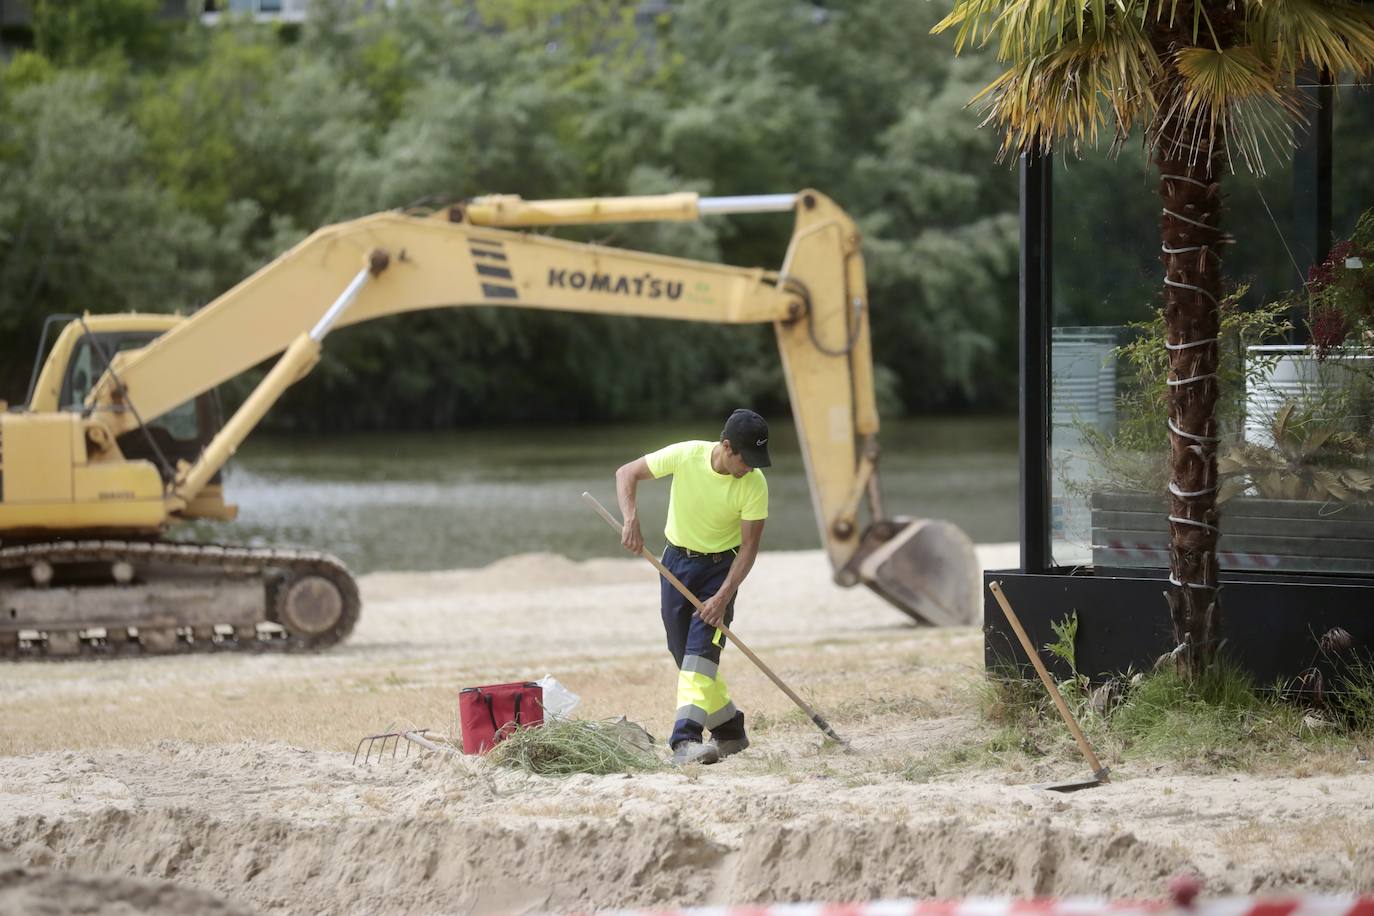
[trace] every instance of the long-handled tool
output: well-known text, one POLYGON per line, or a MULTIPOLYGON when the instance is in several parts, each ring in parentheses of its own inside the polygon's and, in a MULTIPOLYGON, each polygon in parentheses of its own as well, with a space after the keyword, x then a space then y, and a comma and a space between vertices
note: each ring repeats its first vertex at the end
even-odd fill
MULTIPOLYGON (((781 690, 800 708, 825 735, 841 745, 848 746, 848 742, 837 734, 824 718, 800 697, 727 627, 722 623, 716 626, 735 645, 781 690)), ((704 605, 682 582, 645 548, 641 547, 641 555, 655 567, 659 573, 700 611, 704 605)), ((593 496, 584 491, 582 495, 617 533, 623 531, 623 524, 619 522, 593 496)))
POLYGON ((1109 769, 1101 764, 1050 676, 1034 646, 1005 596, 998 581, 992 581, 987 585, 1006 616, 1026 653, 1072 734, 1079 748, 1093 773, 1092 779, 1040 785, 1035 787, 1065 792, 1102 785, 1108 781, 1109 769))

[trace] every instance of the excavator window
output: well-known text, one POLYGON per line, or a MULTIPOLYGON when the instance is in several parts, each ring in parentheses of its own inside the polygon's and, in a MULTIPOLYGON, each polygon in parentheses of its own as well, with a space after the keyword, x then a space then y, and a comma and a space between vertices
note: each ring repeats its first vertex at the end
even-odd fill
POLYGON ((104 354, 110 357, 119 352, 141 348, 158 335, 145 332, 125 332, 87 335, 78 341, 69 362, 67 376, 62 387, 61 404, 63 410, 81 410, 92 387, 104 372, 104 359, 101 352, 97 351, 95 344, 98 343, 104 354), (98 338, 93 343, 91 337, 98 338))
MULTIPOLYGON (((124 434, 118 442, 126 458, 156 459, 156 451, 147 441, 151 435, 165 457, 174 463, 179 459, 194 461, 204 444, 217 432, 221 424, 221 414, 217 394, 213 390, 182 404, 148 424, 146 429, 124 434)), ((112 358, 115 353, 142 348, 157 337, 156 333, 139 331, 95 334, 84 336, 74 348, 63 384, 60 403, 65 410, 82 411, 89 392, 104 372, 106 357, 112 358)))

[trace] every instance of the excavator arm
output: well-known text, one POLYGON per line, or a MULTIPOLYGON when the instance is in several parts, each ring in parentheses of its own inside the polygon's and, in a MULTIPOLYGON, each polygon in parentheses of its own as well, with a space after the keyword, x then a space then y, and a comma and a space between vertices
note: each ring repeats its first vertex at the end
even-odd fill
POLYGON ((4 431, 12 442, 23 420, 50 455, 70 454, 76 488, 56 486, 52 500, 9 506, 0 493, 0 539, 9 531, 43 529, 65 537, 112 531, 156 533, 178 518, 215 514, 203 499, 215 476, 283 392, 318 362, 324 337, 333 329, 408 311, 461 306, 500 306, 736 324, 771 324, 775 331, 822 543, 840 585, 863 581, 919 622, 950 624, 973 622, 979 613, 977 566, 968 539, 949 523, 886 517, 881 502, 867 293, 858 230, 843 210, 823 195, 809 190, 791 195, 702 199, 694 195, 528 202, 512 196, 480 198, 430 214, 381 213, 322 229, 140 349, 114 354, 79 414, 42 411, 64 370, 54 359, 73 347, 60 339, 37 382, 38 398, 4 431), (537 227, 651 220, 691 220, 708 214, 793 210, 796 225, 779 271, 748 269, 564 240, 525 231, 537 227), (272 369, 199 455, 162 474, 146 461, 128 461, 118 444, 175 409, 278 354, 272 369))

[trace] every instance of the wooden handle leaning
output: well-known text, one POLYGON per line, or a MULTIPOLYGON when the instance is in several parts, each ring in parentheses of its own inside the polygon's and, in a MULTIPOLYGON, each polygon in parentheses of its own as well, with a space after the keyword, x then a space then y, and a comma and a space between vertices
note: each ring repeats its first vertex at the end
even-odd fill
MULTIPOLYGON (((838 735, 828 723, 769 668, 765 663, 722 623, 717 626, 726 636, 752 662, 781 690, 829 737, 841 744, 849 743, 838 735)), ((642 545, 640 552, 676 590, 686 598, 699 610, 703 607, 703 603, 670 571, 642 545)), ((612 528, 619 532, 623 530, 623 523, 616 520, 614 516, 591 495, 584 491, 582 496, 612 528)))
POLYGON ((1006 598, 998 581, 990 581, 988 586, 1013 628, 1022 646, 1055 704, 1097 779, 1106 781, 1108 772, 1102 765, 1078 725, 1057 687, 1050 676, 1034 646, 1006 598))

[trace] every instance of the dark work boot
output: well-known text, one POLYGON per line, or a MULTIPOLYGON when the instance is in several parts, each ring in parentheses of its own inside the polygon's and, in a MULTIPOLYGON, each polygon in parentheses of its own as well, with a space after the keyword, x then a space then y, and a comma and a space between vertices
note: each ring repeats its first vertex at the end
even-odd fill
POLYGON ((713 739, 713 743, 718 751, 720 760, 747 749, 750 745, 750 741, 746 735, 736 739, 713 739))

